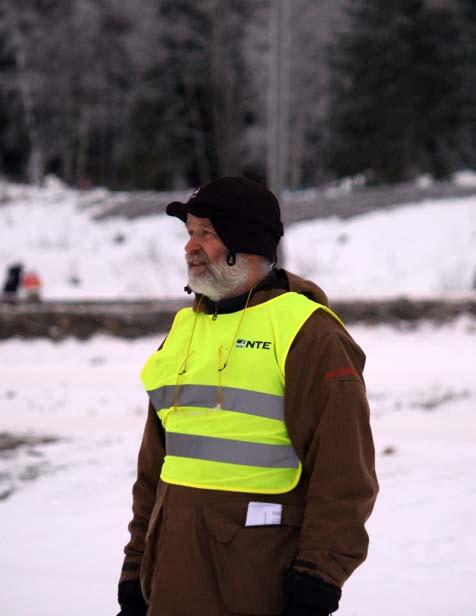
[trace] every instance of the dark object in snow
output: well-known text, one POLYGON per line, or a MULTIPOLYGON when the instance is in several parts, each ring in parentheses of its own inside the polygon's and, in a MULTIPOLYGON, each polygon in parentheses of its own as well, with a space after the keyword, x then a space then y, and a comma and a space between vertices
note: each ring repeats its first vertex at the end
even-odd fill
POLYGON ((15 299, 22 279, 23 265, 20 263, 16 263, 7 267, 6 277, 2 292, 6 300, 7 299, 15 299))
POLYGON ((106 359, 105 357, 97 356, 95 357, 91 357, 89 360, 89 364, 92 365, 102 365, 106 363, 106 359))
POLYGON ((8 453, 24 448, 31 448, 37 446, 47 445, 56 443, 60 440, 57 436, 46 435, 40 436, 32 434, 16 434, 4 431, 0 433, 0 457, 1 457, 8 453))
POLYGON ((394 455, 396 452, 396 448, 393 446, 387 446, 383 449, 382 454, 383 455, 387 456, 391 455, 394 455))
POLYGON ((58 437, 51 435, 39 435, 31 433, 16 433, 0 431, 0 461, 19 458, 16 464, 14 473, 6 472, 0 472, 0 501, 5 500, 15 492, 21 483, 33 481, 45 475, 63 469, 58 465, 51 465, 47 458, 47 447, 61 441, 58 437))
POLYGON ((432 411, 443 405, 456 400, 466 399, 471 397, 471 392, 467 389, 459 391, 451 389, 443 392, 438 392, 434 395, 424 400, 415 402, 411 406, 414 408, 420 408, 426 411, 432 411))
POLYGON ((122 233, 118 232, 120 233, 116 233, 113 238, 113 242, 116 244, 124 244, 126 241, 126 235, 122 233))
POLYGON ((13 494, 15 490, 14 489, 13 487, 9 487, 3 490, 0 490, 0 501, 2 500, 6 500, 9 496, 13 494))
POLYGON ((69 284, 72 286, 80 286, 81 284, 81 280, 79 276, 75 275, 71 275, 68 279, 69 284))

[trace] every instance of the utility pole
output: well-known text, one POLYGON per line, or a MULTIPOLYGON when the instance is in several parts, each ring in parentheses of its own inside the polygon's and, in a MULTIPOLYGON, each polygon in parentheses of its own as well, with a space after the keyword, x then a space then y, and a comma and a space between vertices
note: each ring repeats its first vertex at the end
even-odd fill
MULTIPOLYGON (((287 177, 288 153, 289 136, 288 129, 289 94, 289 22, 290 0, 270 0, 270 50, 269 73, 267 139, 267 184, 275 194, 281 205, 283 192, 286 187, 287 177)), ((280 266, 284 265, 284 255, 282 245, 278 252, 278 259, 280 266)))

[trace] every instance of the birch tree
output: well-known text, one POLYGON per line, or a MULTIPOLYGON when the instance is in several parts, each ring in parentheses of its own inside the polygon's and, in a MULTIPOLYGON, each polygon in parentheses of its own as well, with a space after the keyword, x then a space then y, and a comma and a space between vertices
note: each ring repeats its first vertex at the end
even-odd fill
POLYGON ((41 132, 39 118, 42 83, 36 55, 32 52, 35 45, 43 49, 43 42, 46 34, 44 24, 34 7, 25 0, 20 0, 15 3, 2 3, 0 10, 0 30, 7 49, 14 61, 14 69, 10 74, 10 79, 6 79, 6 74, 2 82, 2 90, 17 94, 20 103, 21 119, 29 141, 29 150, 27 168, 27 177, 30 182, 39 185, 43 178, 45 159, 44 145, 41 132))

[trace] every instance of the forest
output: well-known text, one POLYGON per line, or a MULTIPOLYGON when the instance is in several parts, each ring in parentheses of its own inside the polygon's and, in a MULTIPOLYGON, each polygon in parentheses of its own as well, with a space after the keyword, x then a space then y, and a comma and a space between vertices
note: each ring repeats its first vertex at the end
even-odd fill
MULTIPOLYGON (((270 134, 273 130, 273 12, 276 0, 71 0, 0 0, 0 178, 39 184, 47 174, 55 174, 69 185, 84 188, 101 185, 114 189, 172 189, 201 184, 220 175, 240 174, 263 181, 269 179, 270 134)), ((361 175, 367 184, 385 184, 410 180, 424 173, 442 181, 459 169, 476 168, 476 3, 471 0, 286 0, 285 22, 278 34, 282 48, 280 104, 285 119, 284 186, 293 189, 317 185, 343 177, 361 175)))

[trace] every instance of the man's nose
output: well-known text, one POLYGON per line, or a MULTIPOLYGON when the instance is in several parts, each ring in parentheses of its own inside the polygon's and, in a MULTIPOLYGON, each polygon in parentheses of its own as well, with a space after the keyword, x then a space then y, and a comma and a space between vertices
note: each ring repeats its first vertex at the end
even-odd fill
POLYGON ((201 245, 199 240, 196 237, 190 236, 185 246, 185 252, 187 253, 191 253, 197 251, 201 249, 201 245))

